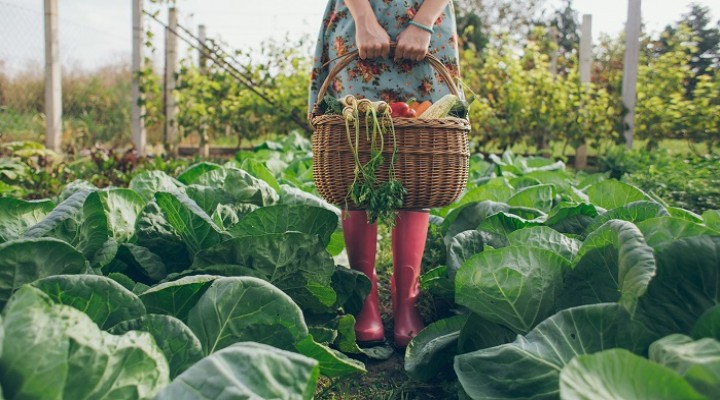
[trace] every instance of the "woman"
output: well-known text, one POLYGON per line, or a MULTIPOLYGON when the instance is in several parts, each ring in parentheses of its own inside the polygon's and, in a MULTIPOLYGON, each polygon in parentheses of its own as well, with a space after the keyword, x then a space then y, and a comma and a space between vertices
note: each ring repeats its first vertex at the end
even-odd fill
MULTIPOLYGON (((329 0, 320 32, 311 79, 309 106, 310 112, 317 99, 317 93, 333 65, 331 61, 355 49, 359 51, 359 60, 341 72, 330 86, 329 94, 335 97, 352 94, 359 98, 391 102, 411 99, 436 101, 450 91, 427 62, 422 61, 428 52, 436 56, 455 77, 459 77, 457 38, 453 7, 450 0, 329 0), (391 41, 397 44, 395 51, 391 51, 391 41)), ((403 347, 425 326, 415 306, 418 295, 418 280, 429 220, 429 210, 400 210, 392 233, 393 261, 392 296, 394 320, 394 338, 396 346, 403 347)), ((349 210, 342 220, 349 261, 352 268, 366 274, 371 280, 372 288, 357 319, 355 329, 358 342, 383 342, 385 337, 379 310, 375 267, 377 224, 368 224, 365 210, 349 210)))

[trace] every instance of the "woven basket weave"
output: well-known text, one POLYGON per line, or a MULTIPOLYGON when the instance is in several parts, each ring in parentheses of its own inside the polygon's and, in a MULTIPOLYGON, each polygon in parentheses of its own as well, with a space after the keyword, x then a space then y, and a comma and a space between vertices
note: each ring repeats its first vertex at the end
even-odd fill
MULTIPOLYGON (((401 181, 407 190, 403 208, 424 208, 443 207, 455 201, 464 189, 467 181, 469 156, 467 136, 470 130, 470 124, 466 119, 454 118, 433 119, 411 118, 393 118, 398 150, 395 166, 396 178, 401 181)), ((354 206, 348 196, 348 190, 353 181, 355 166, 353 154, 348 144, 345 121, 341 115, 319 115, 317 103, 310 120, 314 131, 312 137, 313 159, 313 174, 316 187, 321 196, 332 204, 354 206)), ((330 72, 318 93, 318 101, 322 101, 330 84, 339 72, 357 58, 357 52, 351 52, 341 58, 330 72)), ((428 53, 425 58, 441 76, 452 94, 459 95, 458 89, 448 71, 438 59, 428 53)), ((380 182, 386 182, 393 148, 392 135, 386 134, 384 140, 384 162, 377 175, 380 182)), ((360 160, 364 165, 370 159, 370 142, 365 140, 365 121, 361 117, 360 126, 362 134, 358 151, 360 160)))

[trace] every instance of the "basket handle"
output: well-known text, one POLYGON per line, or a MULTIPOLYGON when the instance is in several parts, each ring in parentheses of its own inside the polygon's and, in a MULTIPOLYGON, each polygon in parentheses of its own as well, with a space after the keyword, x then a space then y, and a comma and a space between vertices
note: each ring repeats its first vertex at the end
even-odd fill
MULTIPOLYGON (((359 58, 359 53, 357 49, 344 55, 337 59, 339 61, 330 71, 318 92, 317 101, 321 101, 325 96, 331 82, 336 78, 337 74, 351 63, 359 58)), ((429 62, 433 69, 440 74, 444 81, 450 89, 451 94, 459 97, 460 93, 457 86, 450 73, 440 60, 430 53, 426 53, 425 60, 429 62)), ((397 47, 396 43, 391 43, 389 48, 393 49, 397 47)))

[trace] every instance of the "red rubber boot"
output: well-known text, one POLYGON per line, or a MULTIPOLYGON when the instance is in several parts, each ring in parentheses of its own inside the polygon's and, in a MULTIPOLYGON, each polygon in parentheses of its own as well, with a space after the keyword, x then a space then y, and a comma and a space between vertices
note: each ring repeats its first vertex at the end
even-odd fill
POLYGON ((394 337, 396 346, 403 347, 425 327, 420 315, 415 306, 419 293, 418 281, 429 223, 429 211, 415 211, 401 210, 398 215, 395 227, 392 232, 393 265, 394 269, 391 288, 392 293, 394 320, 394 337))
POLYGON ((377 237, 377 224, 368 224, 366 212, 362 210, 349 210, 343 217, 342 222, 347 254, 351 268, 367 275, 371 282, 371 290, 365 300, 361 311, 356 318, 355 330, 357 342, 382 342, 386 339, 378 305, 377 277, 375 270, 375 265, 377 237))

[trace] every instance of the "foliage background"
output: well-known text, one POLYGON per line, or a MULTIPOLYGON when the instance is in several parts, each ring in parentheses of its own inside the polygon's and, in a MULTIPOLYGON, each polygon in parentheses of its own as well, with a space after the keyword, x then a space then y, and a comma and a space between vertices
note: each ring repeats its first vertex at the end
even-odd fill
MULTIPOLYGON (((522 146, 523 152, 568 155, 581 142, 587 142, 593 151, 601 154, 622 141, 623 107, 620 98, 624 37, 603 36, 594 45, 593 83, 585 88, 578 83, 577 60, 579 35, 578 16, 570 0, 556 12, 548 12, 543 0, 518 3, 504 0, 459 0, 456 5, 462 55, 462 79, 465 87, 477 93, 480 100, 472 109, 475 150, 498 151, 522 146)), ((179 107, 178 123, 187 143, 197 143, 197 132, 206 130, 214 144, 246 146, 260 138, 277 137, 298 129, 308 134, 308 128, 292 121, 291 116, 303 120, 313 42, 307 38, 258 44, 263 57, 251 57, 252 51, 240 50, 225 55, 244 75, 251 77, 252 86, 275 103, 271 106, 242 85, 226 71, 211 62, 202 74, 190 53, 180 64, 177 96, 179 107)), ((643 33, 639 73, 636 136, 647 148, 657 148, 666 139, 686 140, 696 152, 714 151, 720 139, 720 29, 707 9, 695 4, 676 22, 658 34, 643 33)), ((75 148, 89 148, 96 144, 127 145, 130 141, 130 72, 127 65, 116 65, 93 71, 75 70, 63 76, 64 143, 75 148)), ((11 77, 0 69, 0 141, 30 139, 43 141, 43 77, 39 69, 11 77)), ((143 73, 147 110, 146 120, 151 144, 163 141, 162 82, 157 66, 150 65, 143 73)), ((212 42, 217 49, 226 48, 222 42, 212 42)))

